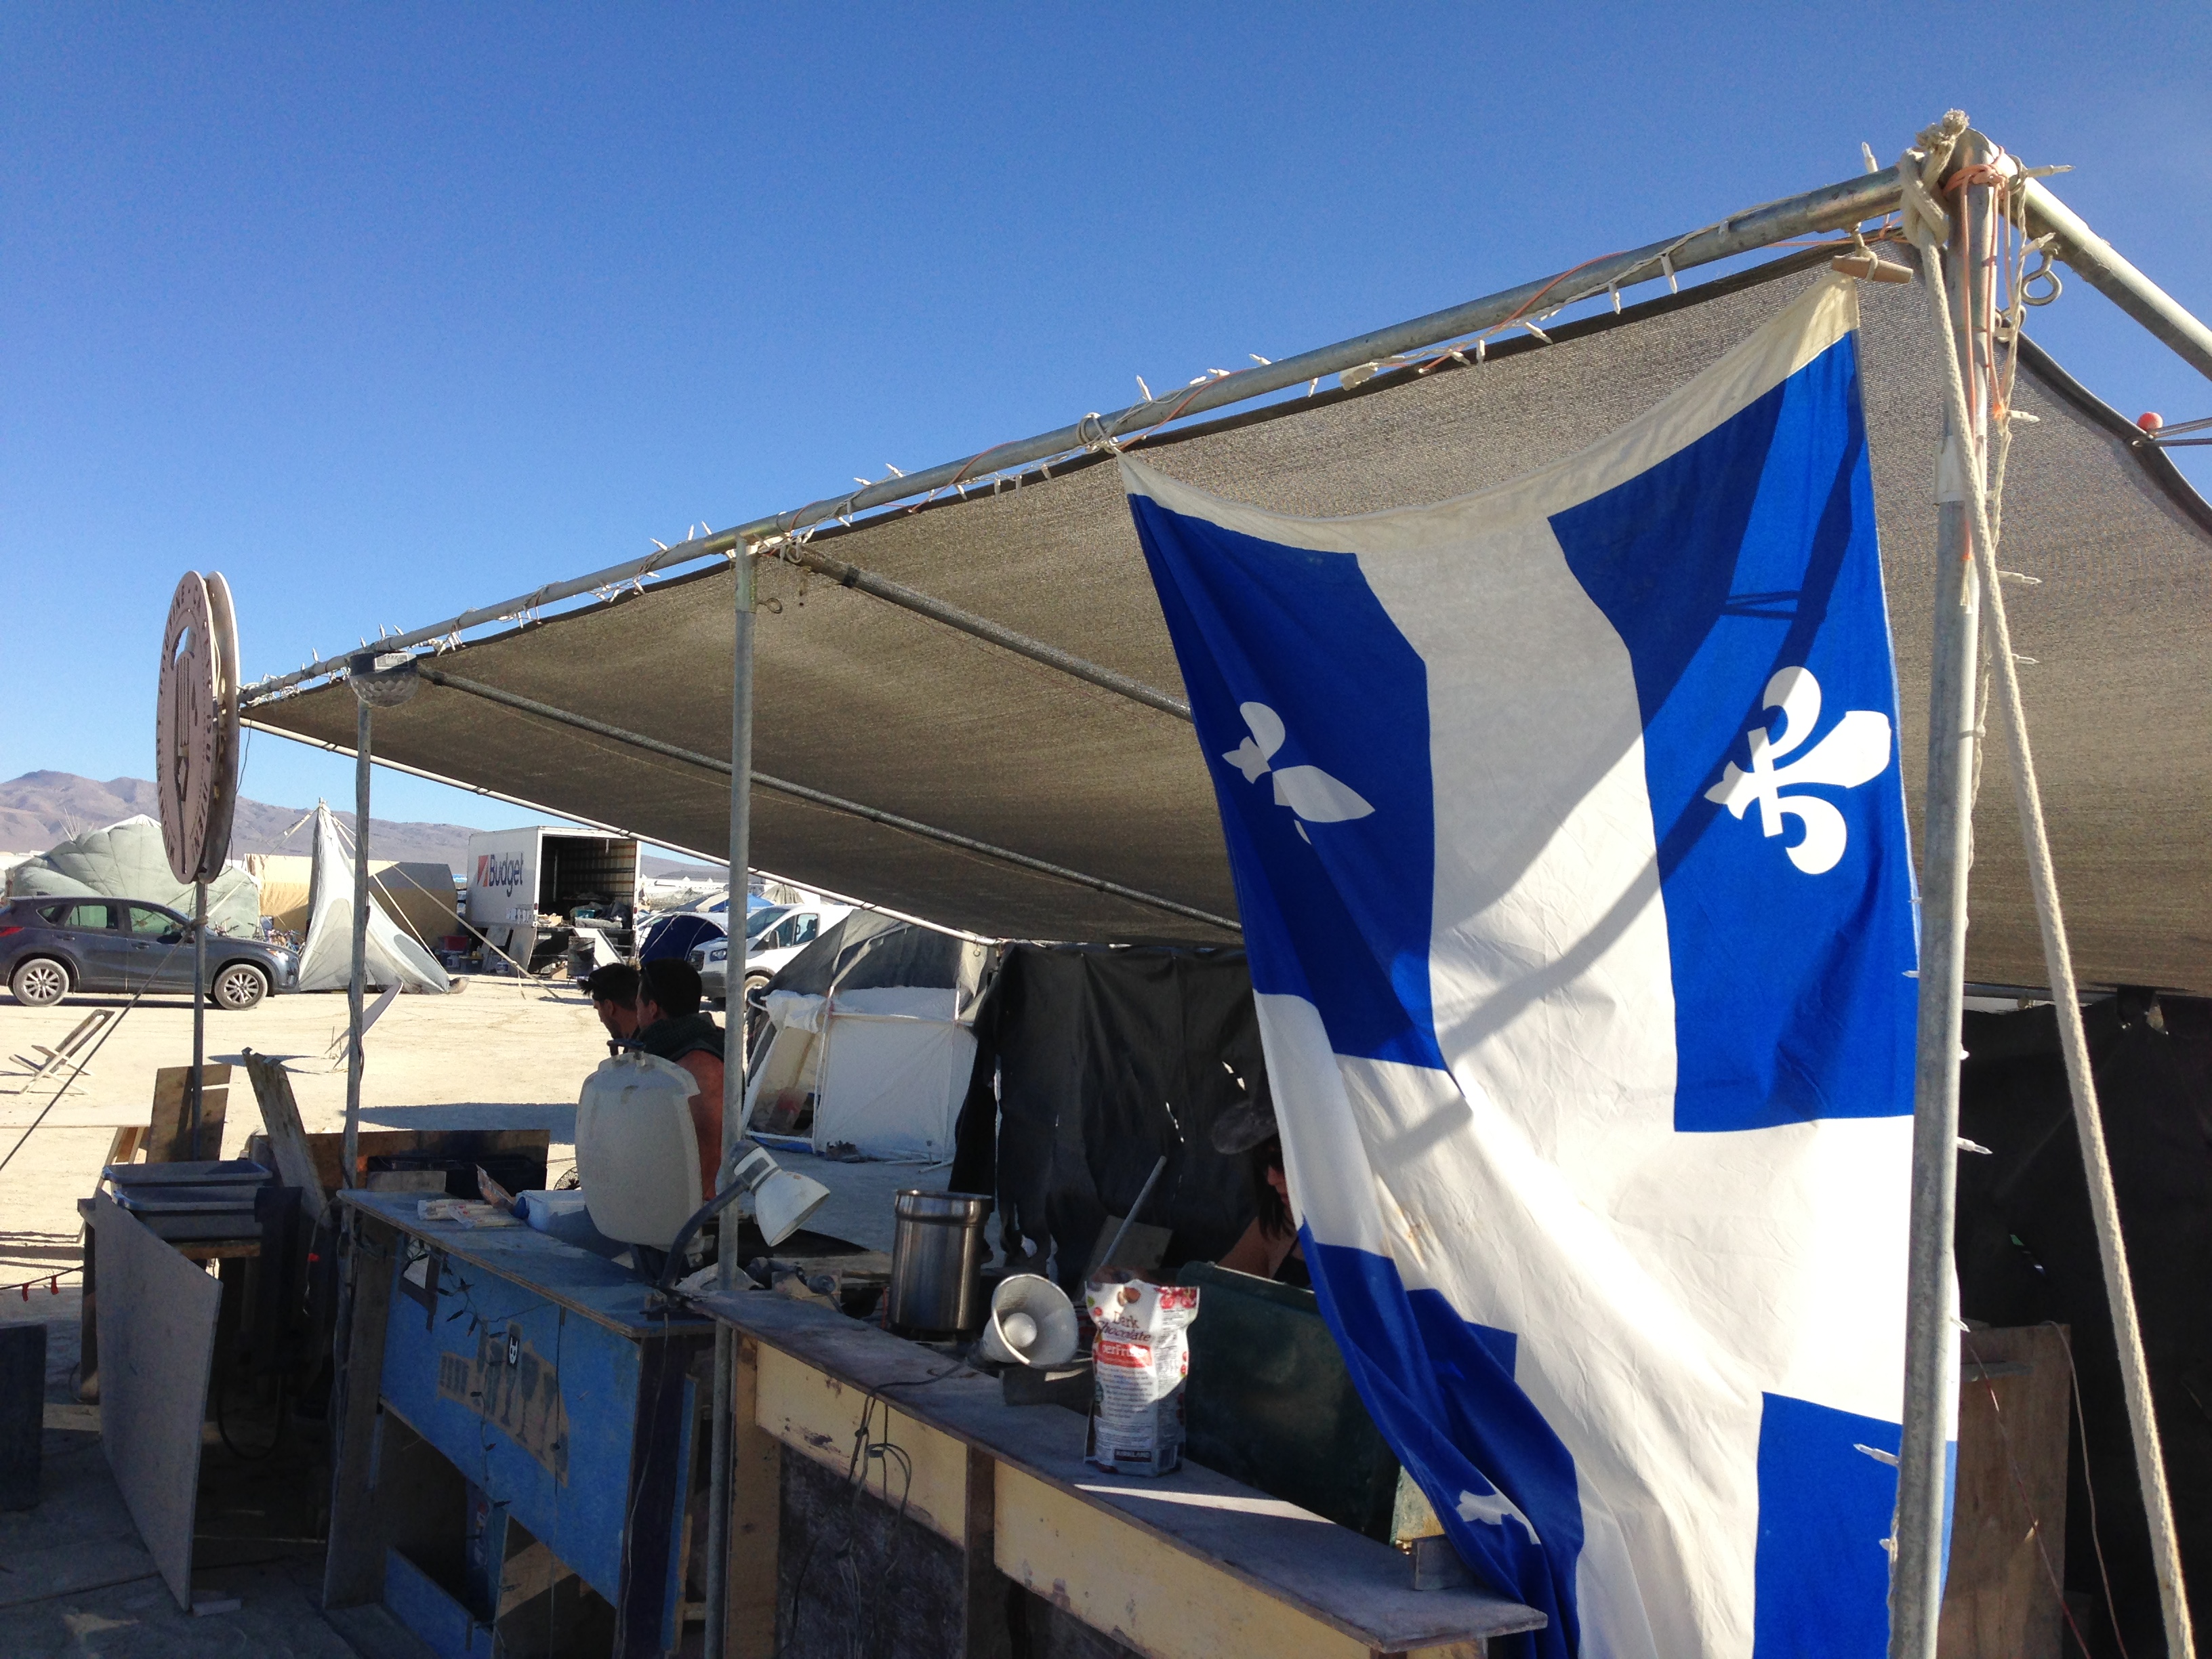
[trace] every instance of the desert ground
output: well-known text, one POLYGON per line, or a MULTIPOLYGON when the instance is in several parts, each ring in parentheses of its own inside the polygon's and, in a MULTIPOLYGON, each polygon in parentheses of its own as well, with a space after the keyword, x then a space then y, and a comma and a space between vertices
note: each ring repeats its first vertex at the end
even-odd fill
MULTIPOLYGON (((94 1192, 112 1130, 0 1127, 0 1324, 35 1320, 48 1327, 44 1497, 34 1510, 0 1516, 0 1651, 13 1659, 185 1659, 241 1655, 320 1659, 414 1651, 404 1635, 365 1614, 341 1632, 318 1607, 320 1551, 311 1540, 289 1539, 215 1553, 194 1588, 236 1600, 235 1610, 198 1620, 179 1611, 161 1583, 106 1466, 95 1407, 76 1404, 81 1258, 76 1200, 94 1192)), ((554 1140, 549 1177, 556 1182, 572 1164, 575 1102, 583 1079, 608 1052, 590 1003, 572 986, 479 977, 454 995, 398 997, 368 1033, 363 1127, 546 1128, 554 1140)), ((338 1054, 347 1013, 343 994, 272 996, 252 1012, 207 1015, 207 1052, 211 1061, 252 1050, 287 1059, 304 1125, 311 1133, 343 1127, 346 1079, 338 1054)), ((192 1020, 188 1000, 147 998, 128 1010, 65 1097, 70 1104, 149 1103, 157 1068, 190 1063, 192 1020)), ((777 1154, 831 1185, 836 1194, 809 1224, 878 1249, 890 1244, 892 1194, 898 1187, 945 1185, 944 1167, 829 1164, 799 1152, 777 1154)), ((125 1008, 127 997, 73 997, 54 1009, 31 1010, 0 995, 0 1120, 27 1118, 53 1095, 51 1079, 31 1086, 10 1057, 57 1043, 94 1007, 125 1008)), ((240 1071, 228 1102, 222 1154, 236 1157, 261 1122, 252 1086, 240 1071)), ((217 1465, 223 1453, 212 1443, 204 1455, 217 1465)))

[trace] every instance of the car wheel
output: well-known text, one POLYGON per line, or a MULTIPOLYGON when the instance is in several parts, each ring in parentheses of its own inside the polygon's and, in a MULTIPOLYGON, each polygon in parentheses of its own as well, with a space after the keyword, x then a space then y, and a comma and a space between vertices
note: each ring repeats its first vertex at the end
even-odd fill
POLYGON ((265 996, 269 988, 269 979, 259 969, 249 963, 239 963, 226 967, 216 975, 210 992, 216 1005, 230 1011, 242 1011, 253 1007, 265 996))
POLYGON ((17 1001, 27 1006, 46 1007, 60 1002, 70 989, 70 975, 65 964, 50 958, 30 958, 18 964, 9 978, 9 988, 17 1001))

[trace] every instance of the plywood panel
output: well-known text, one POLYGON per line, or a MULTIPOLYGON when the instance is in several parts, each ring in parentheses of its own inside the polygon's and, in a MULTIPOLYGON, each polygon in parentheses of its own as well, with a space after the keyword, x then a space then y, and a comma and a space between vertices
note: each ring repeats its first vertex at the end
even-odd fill
POLYGON ((89 1218, 98 1234, 100 1283, 98 1311, 102 1441, 107 1461, 143 1540, 181 1609, 191 1606, 191 1552, 205 1404, 221 1292, 219 1283, 102 1194, 92 1201, 89 1218))
POLYGON ((1954 1528, 1938 1642, 1938 1659, 2059 1659, 2063 1624, 2054 1583, 2063 1584, 2070 1374, 2058 1328, 2045 1326, 1970 1331, 1962 1339, 1958 1467, 1954 1528))
POLYGON ((1212 1659, 1221 1654, 1293 1654, 1310 1659, 1366 1659, 1366 1645, 1112 1514, 1004 1464, 996 1469, 995 1559, 1000 1572, 1152 1659, 1212 1659))

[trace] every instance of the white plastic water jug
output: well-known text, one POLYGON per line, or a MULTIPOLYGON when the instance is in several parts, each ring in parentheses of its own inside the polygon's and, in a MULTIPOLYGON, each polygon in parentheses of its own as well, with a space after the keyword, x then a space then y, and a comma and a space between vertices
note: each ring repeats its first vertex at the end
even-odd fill
POLYGON ((580 1098, 576 1130, 577 1167, 588 1214, 599 1231, 616 1241, 665 1249, 703 1200, 696 1138, 689 1103, 697 1088, 695 1079, 680 1066, 632 1050, 603 1061, 585 1081, 580 1098))

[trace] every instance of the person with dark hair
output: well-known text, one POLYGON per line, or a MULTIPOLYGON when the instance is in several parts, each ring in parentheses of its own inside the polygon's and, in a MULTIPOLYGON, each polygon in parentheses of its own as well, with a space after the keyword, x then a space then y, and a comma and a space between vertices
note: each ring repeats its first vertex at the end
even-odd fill
POLYGON ((647 963, 639 973, 635 1010, 636 1024, 631 1042, 647 1053, 672 1062, 689 1073, 698 1087, 690 1103, 699 1151, 702 1192, 711 1196, 722 1154, 725 1033, 711 1014, 701 1011, 702 982, 696 970, 684 958, 663 958, 647 963))
POLYGON ((1284 1154, 1271 1101, 1263 1078, 1250 1098, 1223 1114, 1216 1121, 1211 1138, 1217 1152, 1244 1157, 1255 1217, 1244 1233, 1217 1265, 1293 1285, 1310 1288, 1311 1282, 1289 1201, 1284 1154))
POLYGON ((637 1028, 636 1004, 641 978, 638 969, 627 963, 613 962, 593 969, 581 983, 611 1040, 611 1048, 633 1037, 637 1028))

